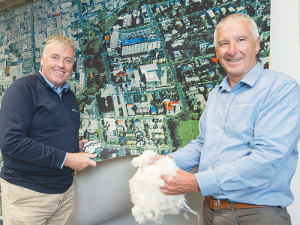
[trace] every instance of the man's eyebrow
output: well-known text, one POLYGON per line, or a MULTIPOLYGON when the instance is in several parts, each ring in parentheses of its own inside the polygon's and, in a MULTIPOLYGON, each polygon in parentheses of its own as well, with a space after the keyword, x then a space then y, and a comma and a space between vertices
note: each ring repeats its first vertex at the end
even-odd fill
POLYGON ((242 34, 238 36, 237 39, 242 38, 247 39, 249 37, 246 35, 242 34))
POLYGON ((221 38, 223 39, 219 39, 217 43, 220 44, 224 42, 228 42, 228 39, 226 38, 221 38))

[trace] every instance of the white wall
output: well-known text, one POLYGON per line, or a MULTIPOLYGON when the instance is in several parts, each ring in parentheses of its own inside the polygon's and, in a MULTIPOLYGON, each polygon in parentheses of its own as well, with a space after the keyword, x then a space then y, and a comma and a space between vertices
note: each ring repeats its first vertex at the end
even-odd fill
MULTIPOLYGON (((300 83, 300 31, 299 27, 300 23, 300 18, 299 14, 300 10, 300 0, 271 0, 271 68, 274 70, 279 71, 291 76, 295 79, 300 83)), ((292 190, 294 194, 295 200, 293 204, 287 208, 292 218, 292 224, 296 225, 300 224, 300 210, 299 212, 300 204, 300 160, 298 160, 298 167, 295 175, 292 181, 292 190)))

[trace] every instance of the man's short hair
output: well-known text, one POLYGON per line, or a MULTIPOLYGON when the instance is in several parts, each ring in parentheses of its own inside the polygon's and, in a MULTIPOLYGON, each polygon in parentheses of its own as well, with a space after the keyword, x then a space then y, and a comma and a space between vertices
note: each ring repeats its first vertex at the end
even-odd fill
POLYGON ((214 46, 217 47, 217 30, 221 27, 223 26, 226 21, 226 20, 230 19, 234 19, 236 21, 245 21, 249 22, 250 27, 254 41, 255 41, 259 38, 259 34, 256 22, 250 17, 247 15, 239 13, 233 13, 235 14, 231 14, 223 18, 217 25, 214 32, 214 46))
POLYGON ((50 36, 49 38, 48 38, 44 47, 43 54, 47 53, 46 52, 47 46, 52 43, 55 42, 56 42, 60 43, 63 47, 67 48, 68 47, 72 47, 74 51, 75 54, 75 45, 73 41, 69 38, 63 35, 59 34, 57 35, 50 36))

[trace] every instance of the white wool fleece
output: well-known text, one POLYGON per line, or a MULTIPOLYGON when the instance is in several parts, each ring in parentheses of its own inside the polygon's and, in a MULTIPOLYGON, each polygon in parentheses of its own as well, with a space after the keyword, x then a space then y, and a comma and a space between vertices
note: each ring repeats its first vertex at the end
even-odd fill
MULTIPOLYGON (((149 166, 148 164, 157 153, 151 150, 146 150, 139 157, 135 157, 131 162, 134 167, 138 167, 138 170, 130 180, 129 184, 131 196, 131 200, 133 204, 132 213, 135 219, 139 224, 143 224, 148 221, 153 221, 156 223, 162 223, 164 215, 170 214, 175 215, 179 214, 182 209, 197 215, 186 203, 185 195, 166 195, 160 192, 160 188, 166 183, 160 178, 163 174, 172 176, 176 176, 178 168, 171 157, 164 157, 156 161, 153 165, 149 166)), ((184 217, 188 218, 186 212, 184 217)))

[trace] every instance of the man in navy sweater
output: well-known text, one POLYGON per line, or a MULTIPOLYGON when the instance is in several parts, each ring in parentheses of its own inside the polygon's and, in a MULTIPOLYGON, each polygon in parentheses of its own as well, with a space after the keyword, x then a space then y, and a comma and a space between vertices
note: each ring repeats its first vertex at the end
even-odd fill
POLYGON ((34 75, 24 77, 17 80, 9 87, 4 96, 0 112, 0 146, 3 157, 3 166, 1 170, 2 212, 4 224, 23 224, 30 225, 45 224, 58 225, 67 224, 73 208, 75 190, 73 182, 74 171, 80 171, 89 166, 96 166, 96 162, 90 159, 96 157, 96 154, 78 153, 86 140, 80 141, 78 137, 80 121, 79 106, 74 94, 66 82, 72 72, 75 55, 75 46, 72 40, 62 35, 55 35, 48 38, 41 58, 42 69, 34 75))

